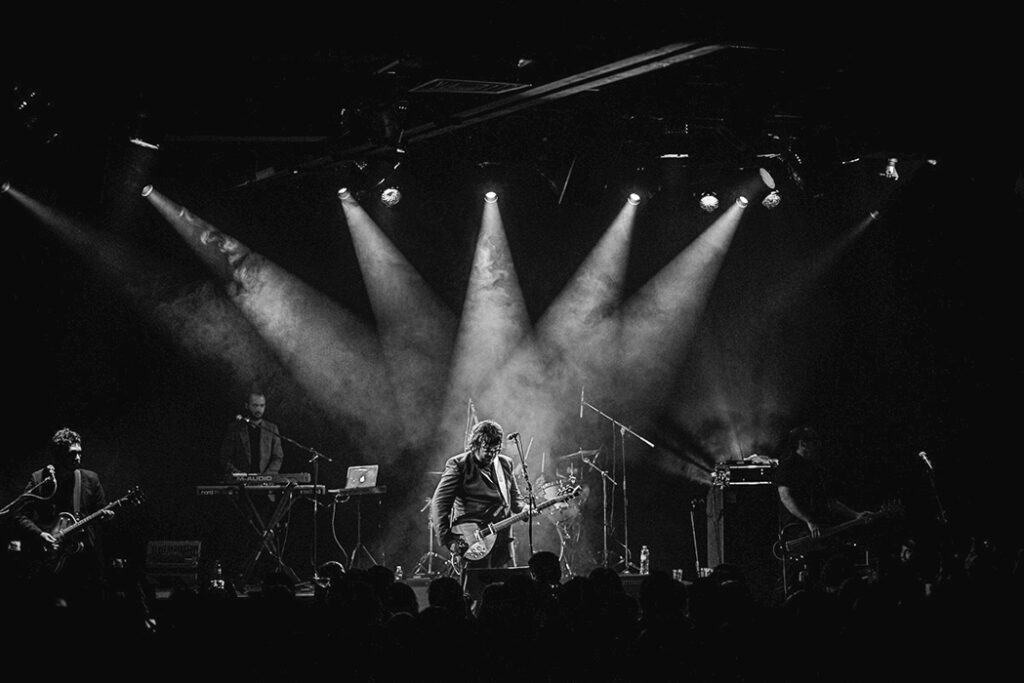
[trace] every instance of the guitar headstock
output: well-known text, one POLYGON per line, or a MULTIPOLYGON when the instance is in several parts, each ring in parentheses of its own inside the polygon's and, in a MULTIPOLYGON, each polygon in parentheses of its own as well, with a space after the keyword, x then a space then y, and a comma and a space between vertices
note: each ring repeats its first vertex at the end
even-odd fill
POLYGON ((557 498, 561 500, 566 500, 577 497, 582 494, 582 486, 578 485, 566 485, 559 490, 557 498))
POLYGON ((896 499, 885 502, 881 507, 878 513, 881 516, 892 518, 902 516, 904 512, 904 507, 901 500, 896 499))
POLYGON ((145 499, 145 495, 140 486, 135 486, 126 493, 123 497, 119 499, 118 503, 125 506, 141 504, 145 499))

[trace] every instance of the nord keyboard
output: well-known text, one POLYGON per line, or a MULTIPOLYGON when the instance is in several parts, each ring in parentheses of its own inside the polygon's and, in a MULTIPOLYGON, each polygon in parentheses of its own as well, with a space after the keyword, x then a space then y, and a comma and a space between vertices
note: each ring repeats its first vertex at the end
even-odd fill
POLYGON ((309 484, 311 481, 311 474, 307 472, 300 472, 296 473, 266 473, 262 474, 254 473, 231 473, 224 479, 225 483, 248 484, 286 484, 290 482, 294 482, 300 484, 309 484))
POLYGON ((220 495, 233 496, 238 495, 242 492, 251 493, 282 493, 290 490, 295 495, 306 496, 314 495, 314 487, 317 494, 323 495, 326 489, 325 485, 298 484, 290 486, 286 484, 218 484, 216 485, 196 485, 196 494, 202 496, 213 496, 220 495))

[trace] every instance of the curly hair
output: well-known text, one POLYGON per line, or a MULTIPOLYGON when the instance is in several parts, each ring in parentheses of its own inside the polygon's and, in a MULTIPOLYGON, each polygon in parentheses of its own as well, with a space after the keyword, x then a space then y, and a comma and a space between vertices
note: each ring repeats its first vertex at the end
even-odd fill
POLYGON ((66 427, 59 430, 52 436, 50 446, 52 451, 56 453, 64 453, 68 451, 72 445, 81 445, 81 436, 76 432, 66 427))
POLYGON ((484 420, 475 424, 472 429, 466 446, 471 450, 475 450, 482 447, 499 445, 502 441, 503 437, 503 429, 496 421, 490 420, 484 420))

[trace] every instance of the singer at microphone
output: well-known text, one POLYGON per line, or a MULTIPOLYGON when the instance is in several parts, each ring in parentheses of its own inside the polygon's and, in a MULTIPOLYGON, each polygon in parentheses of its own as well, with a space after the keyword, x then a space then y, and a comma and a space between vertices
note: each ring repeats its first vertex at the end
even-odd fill
MULTIPOLYGON (((499 523, 525 511, 526 504, 513 471, 513 459, 502 453, 505 434, 499 423, 490 419, 483 419, 474 425, 466 442, 466 450, 448 458, 431 500, 431 521, 440 543, 462 562, 465 568, 498 568, 512 565, 512 526, 508 525, 481 539, 475 535, 480 528, 499 523)), ((509 439, 518 438, 518 433, 508 434, 509 439)), ((525 521, 513 520, 511 524, 525 521)))
POLYGON ((228 426, 221 445, 220 454, 221 467, 228 478, 234 473, 276 474, 280 471, 284 456, 282 444, 277 425, 265 419, 266 399, 262 392, 254 391, 249 394, 242 413, 237 414, 234 421, 228 426))
MULTIPOLYGON (((100 478, 96 472, 81 466, 83 450, 81 436, 69 428, 62 428, 52 436, 48 448, 51 464, 32 472, 28 490, 38 489, 35 497, 13 518, 26 538, 36 537, 47 547, 53 547, 56 542, 55 534, 62 524, 60 515, 73 514, 80 519, 98 512, 97 520, 113 516, 113 510, 105 508, 107 502, 100 478), (52 486, 43 484, 48 481, 54 482, 52 486)), ((79 572, 86 572, 103 567, 103 560, 90 534, 76 537, 85 544, 77 554, 75 561, 63 567, 64 577, 80 577, 79 572)))

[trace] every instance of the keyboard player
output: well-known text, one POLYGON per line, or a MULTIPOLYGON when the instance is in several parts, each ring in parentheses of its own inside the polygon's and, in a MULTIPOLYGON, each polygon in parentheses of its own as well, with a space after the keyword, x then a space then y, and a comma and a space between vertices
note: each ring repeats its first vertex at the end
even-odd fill
POLYGON ((226 474, 238 473, 275 474, 280 471, 284 456, 282 444, 277 425, 265 419, 266 399, 262 392, 254 391, 249 394, 244 407, 246 414, 237 416, 235 421, 227 428, 221 447, 220 456, 221 466, 226 474))

